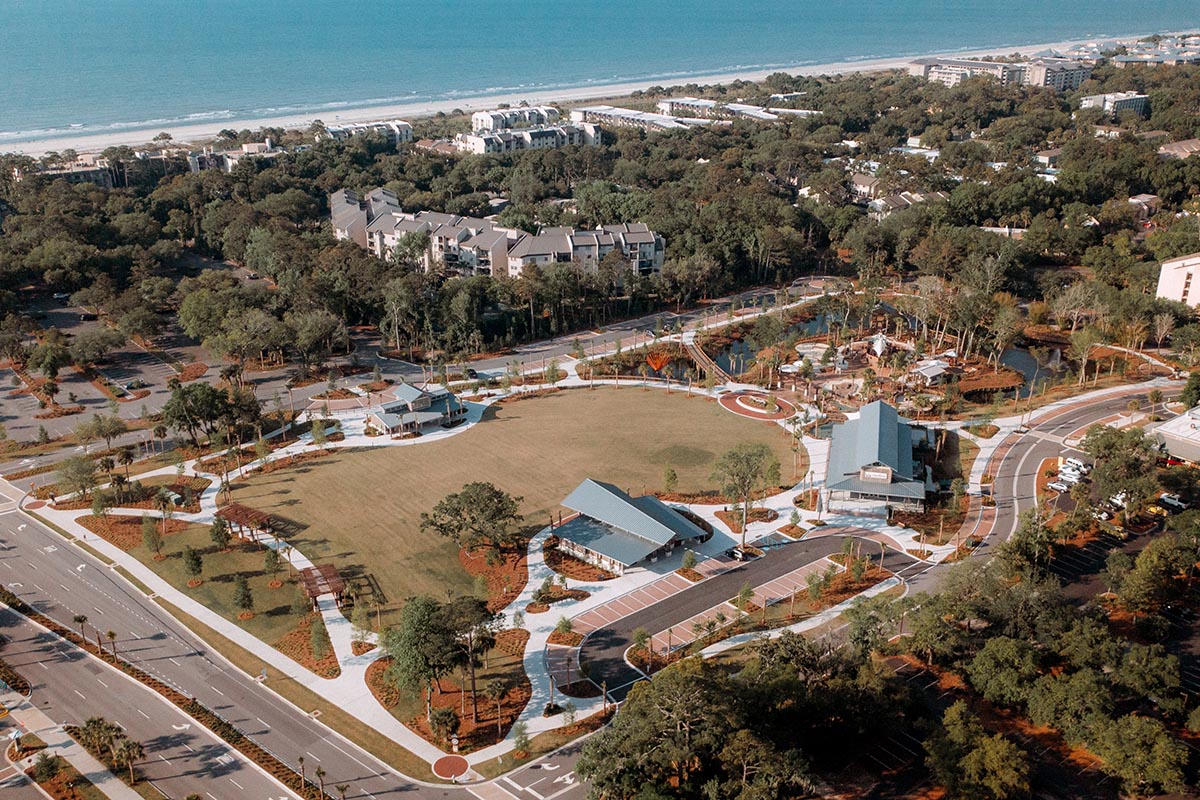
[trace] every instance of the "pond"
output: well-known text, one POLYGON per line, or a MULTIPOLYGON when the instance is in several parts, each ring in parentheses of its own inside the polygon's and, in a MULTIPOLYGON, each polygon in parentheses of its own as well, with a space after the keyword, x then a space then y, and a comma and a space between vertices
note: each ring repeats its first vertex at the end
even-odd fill
POLYGON ((1002 353, 1000 360, 1001 364, 1016 370, 1024 376, 1025 381, 1018 389, 1019 397, 1028 398, 1033 390, 1033 380, 1041 381, 1055 374, 1055 369, 1060 369, 1062 364, 1062 354, 1060 348, 1051 348, 1051 367, 1039 366, 1038 362, 1027 349, 1014 347, 1006 350, 1002 353))

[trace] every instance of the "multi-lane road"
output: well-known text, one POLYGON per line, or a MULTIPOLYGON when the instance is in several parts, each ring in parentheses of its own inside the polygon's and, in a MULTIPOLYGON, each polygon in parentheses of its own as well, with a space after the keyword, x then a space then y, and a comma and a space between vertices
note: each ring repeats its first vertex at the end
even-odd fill
MULTIPOLYGON (((101 563, 21 512, 0 513, 0 581, 43 613, 70 627, 76 614, 88 616, 88 627, 118 632, 118 649, 125 657, 224 716, 293 768, 302 756, 310 773, 319 766, 326 771, 326 785, 350 784, 349 797, 479 797, 489 800, 583 799, 584 788, 572 774, 578 748, 569 748, 498 781, 468 789, 421 783, 422 776, 404 777, 224 661, 162 608, 101 563)), ((217 760, 218 745, 211 746, 193 726, 194 738, 175 736, 180 713, 125 679, 109 681, 100 665, 87 657, 70 655, 63 646, 6 613, 0 617, 0 631, 30 653, 23 671, 34 685, 37 704, 48 703, 53 715, 73 722, 92 713, 119 718, 153 746, 151 760, 161 755, 167 760, 152 773, 177 782, 204 781, 206 794, 216 799, 289 796, 280 786, 269 787, 260 773, 235 759, 233 765, 217 760)), ((829 537, 787 546, 594 633, 584 651, 609 686, 621 686, 635 677, 621 658, 634 628, 665 629, 734 594, 744 582, 759 583, 841 548, 841 537, 829 537)), ((992 535, 973 557, 985 557, 1014 530, 1018 513, 1032 505, 1036 471, 1042 459, 1062 453, 1064 435, 1125 407, 1129 394, 1094 402, 1053 416, 1030 433, 1014 437, 996 472, 997 511, 992 535)), ((945 568, 927 566, 890 550, 884 565, 902 574, 914 590, 935 591, 945 568)))

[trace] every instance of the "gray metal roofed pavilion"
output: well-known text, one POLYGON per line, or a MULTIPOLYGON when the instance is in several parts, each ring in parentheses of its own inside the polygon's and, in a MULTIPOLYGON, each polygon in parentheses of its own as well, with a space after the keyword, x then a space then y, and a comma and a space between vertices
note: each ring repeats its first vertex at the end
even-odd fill
POLYGON ((924 438, 924 428, 915 428, 898 416, 895 408, 881 401, 876 401, 861 408, 857 419, 834 426, 826 479, 826 489, 829 501, 880 501, 900 509, 924 511, 926 492, 932 489, 928 468, 913 456, 914 433, 924 438))
POLYGON ((635 498, 608 483, 586 479, 561 503, 578 514, 555 526, 554 533, 559 539, 559 550, 617 574, 638 563, 671 553, 679 544, 708 537, 707 532, 655 497, 649 495, 635 498))

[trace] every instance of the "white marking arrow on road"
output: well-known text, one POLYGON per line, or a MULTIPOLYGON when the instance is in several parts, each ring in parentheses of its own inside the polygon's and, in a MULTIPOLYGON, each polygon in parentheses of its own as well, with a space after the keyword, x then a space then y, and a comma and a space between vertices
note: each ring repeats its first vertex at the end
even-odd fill
POLYGON ((172 728, 177 731, 186 731, 190 729, 191 725, 189 724, 184 724, 180 725, 172 725, 172 728))

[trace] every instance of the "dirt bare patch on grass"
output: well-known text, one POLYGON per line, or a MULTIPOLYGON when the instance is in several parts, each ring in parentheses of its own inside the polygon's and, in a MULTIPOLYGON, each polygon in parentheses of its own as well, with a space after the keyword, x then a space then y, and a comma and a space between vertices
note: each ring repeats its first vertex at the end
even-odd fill
MULTIPOLYGON (((89 514, 79 517, 76 521, 81 525, 110 543, 126 551, 139 547, 142 543, 141 516, 110 514, 100 518, 89 514)), ((164 539, 189 528, 189 524, 178 520, 166 521, 164 539)), ((156 518, 155 523, 160 533, 164 531, 163 521, 156 518)))
POLYGON ((527 556, 528 552, 527 543, 523 542, 511 548, 502 549, 499 553, 500 561, 490 564, 487 554, 482 551, 471 553, 464 548, 459 551, 459 561, 463 569, 477 580, 481 577, 486 581, 488 593, 487 601, 489 610, 496 612, 508 605, 523 589, 528 579, 527 556))
MULTIPOLYGON (((729 511, 723 510, 716 512, 715 516, 734 533, 739 535, 742 531, 742 515, 740 511, 729 511)), ((751 524, 758 522, 772 522, 778 519, 778 513, 772 509, 755 508, 750 510, 747 521, 751 524)))
POLYGON ((600 582, 615 579, 617 575, 586 562, 558 549, 560 539, 553 535, 546 538, 543 544, 543 556, 545 564, 559 574, 564 575, 571 579, 582 582, 600 582))
POLYGON ((308 615, 299 621, 294 629, 273 644, 275 648, 320 677, 331 679, 340 676, 340 667, 332 647, 327 644, 323 656, 318 659, 312 650, 312 625, 325 625, 319 618, 314 619, 312 615, 308 615))

